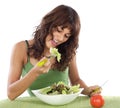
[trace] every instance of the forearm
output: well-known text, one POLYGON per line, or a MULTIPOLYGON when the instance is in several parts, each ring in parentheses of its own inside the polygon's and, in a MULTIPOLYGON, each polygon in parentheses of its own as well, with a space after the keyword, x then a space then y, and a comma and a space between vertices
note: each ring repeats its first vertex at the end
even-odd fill
POLYGON ((79 83, 81 88, 87 88, 88 87, 85 82, 81 79, 80 79, 78 83, 79 83))
POLYGON ((27 74, 25 75, 27 76, 25 76, 21 79, 15 82, 13 82, 13 83, 8 85, 8 90, 7 91, 9 99, 13 100, 20 95, 28 88, 29 88, 30 85, 35 81, 38 76, 39 75, 35 73, 37 72, 33 72, 36 70, 29 70, 31 71, 27 74))

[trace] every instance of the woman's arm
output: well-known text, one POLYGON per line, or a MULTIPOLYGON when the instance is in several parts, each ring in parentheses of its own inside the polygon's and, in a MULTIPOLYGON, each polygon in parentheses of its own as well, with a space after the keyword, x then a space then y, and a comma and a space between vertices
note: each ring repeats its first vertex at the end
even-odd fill
POLYGON ((72 85, 79 84, 80 84, 80 87, 83 88, 87 88, 88 87, 85 83, 79 76, 79 75, 76 63, 76 56, 74 56, 74 57, 70 63, 69 68, 69 74, 70 80, 72 85))
POLYGON ((8 79, 7 91, 8 97, 9 99, 13 100, 24 92, 36 79, 40 74, 47 72, 47 70, 51 67, 47 65, 49 65, 49 62, 45 64, 46 65, 42 68, 41 66, 41 68, 37 66, 35 66, 22 78, 21 79, 22 70, 24 65, 27 61, 27 53, 26 53, 27 51, 26 46, 24 40, 23 42, 17 43, 14 47, 12 54, 10 63, 10 67, 8 79))
POLYGON ((71 62, 69 66, 69 74, 70 80, 72 85, 79 84, 80 84, 80 87, 85 89, 82 91, 82 94, 90 96, 92 95, 101 93, 101 90, 95 93, 91 92, 93 91, 97 88, 99 88, 99 86, 98 85, 90 86, 88 87, 84 81, 79 77, 79 75, 76 63, 76 57, 75 55, 71 62))

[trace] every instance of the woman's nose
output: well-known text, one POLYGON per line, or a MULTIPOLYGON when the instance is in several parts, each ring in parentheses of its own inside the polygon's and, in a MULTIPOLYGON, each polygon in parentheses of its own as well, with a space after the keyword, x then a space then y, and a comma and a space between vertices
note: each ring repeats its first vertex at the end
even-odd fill
POLYGON ((57 40, 62 42, 64 39, 64 35, 60 34, 62 35, 58 35, 57 38, 57 40))

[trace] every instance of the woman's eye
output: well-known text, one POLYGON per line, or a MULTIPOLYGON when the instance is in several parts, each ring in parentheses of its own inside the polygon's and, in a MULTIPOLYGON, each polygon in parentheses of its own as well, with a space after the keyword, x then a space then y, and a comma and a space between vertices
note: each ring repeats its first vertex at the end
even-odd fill
POLYGON ((71 36, 66 34, 65 37, 68 38, 71 36))
POLYGON ((61 27, 58 27, 57 30, 58 32, 62 32, 63 31, 61 27))

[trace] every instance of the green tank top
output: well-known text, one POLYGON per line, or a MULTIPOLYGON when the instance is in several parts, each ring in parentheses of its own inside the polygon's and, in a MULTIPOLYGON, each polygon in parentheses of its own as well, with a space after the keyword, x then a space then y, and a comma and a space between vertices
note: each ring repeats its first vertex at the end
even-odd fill
MULTIPOLYGON (((54 83, 58 83, 60 81, 65 82, 63 83, 68 84, 69 79, 68 76, 68 69, 67 67, 65 71, 52 70, 52 69, 48 71, 50 72, 43 74, 39 76, 38 77, 31 85, 28 89, 28 93, 32 96, 34 96, 34 94, 30 91, 33 90, 39 89, 52 85, 54 83)), ((22 71, 22 77, 24 77, 33 67, 33 66, 30 62, 30 58, 28 55, 28 60, 22 71)), ((25 41, 28 49, 29 45, 27 41, 25 41)))

